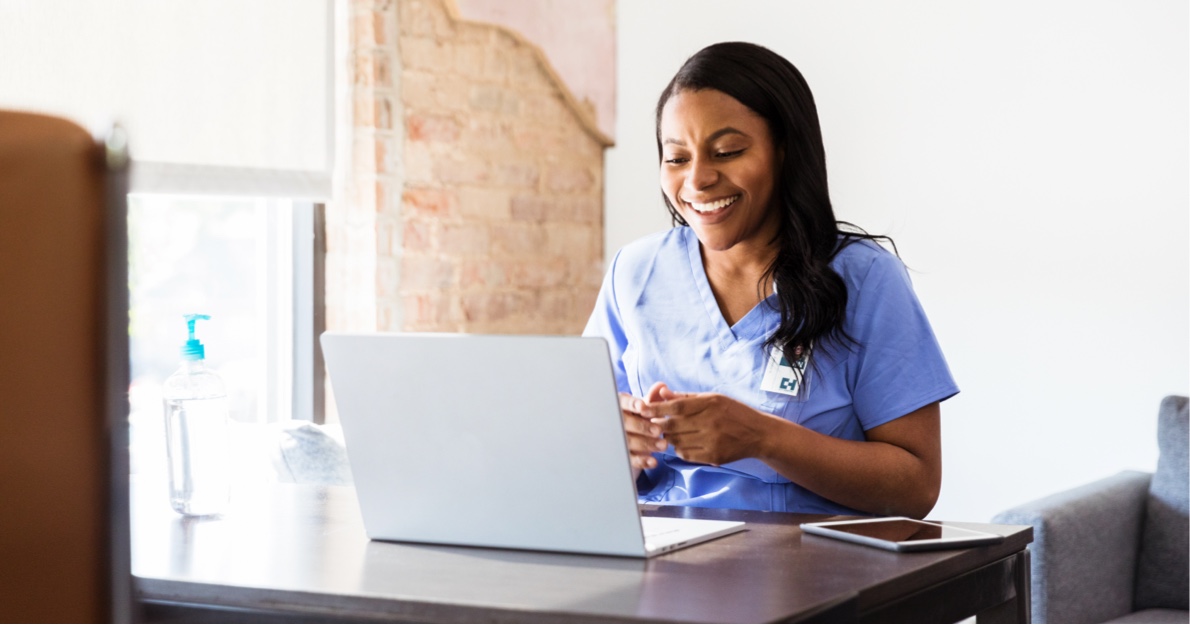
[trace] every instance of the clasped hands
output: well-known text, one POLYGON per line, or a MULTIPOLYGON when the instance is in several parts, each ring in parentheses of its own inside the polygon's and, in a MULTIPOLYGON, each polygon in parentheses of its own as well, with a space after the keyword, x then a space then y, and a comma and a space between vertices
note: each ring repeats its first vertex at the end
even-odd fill
POLYGON ((776 417, 758 411, 738 401, 717 393, 677 393, 668 388, 666 384, 659 382, 652 386, 643 399, 621 392, 620 402, 631 462, 633 469, 655 468, 658 463, 651 453, 663 451, 672 443, 678 456, 687 461, 718 465, 749 457, 761 456, 767 428, 776 417))

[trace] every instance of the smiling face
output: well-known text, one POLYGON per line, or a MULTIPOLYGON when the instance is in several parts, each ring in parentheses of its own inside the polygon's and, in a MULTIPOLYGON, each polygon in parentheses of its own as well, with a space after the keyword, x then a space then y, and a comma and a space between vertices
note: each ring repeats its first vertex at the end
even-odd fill
POLYGON ((692 90, 677 91, 663 106, 659 127, 662 155, 660 183, 669 202, 692 228, 706 251, 728 251, 739 244, 768 250, 780 224, 775 205, 775 183, 780 160, 766 121, 734 98, 714 89, 692 90))

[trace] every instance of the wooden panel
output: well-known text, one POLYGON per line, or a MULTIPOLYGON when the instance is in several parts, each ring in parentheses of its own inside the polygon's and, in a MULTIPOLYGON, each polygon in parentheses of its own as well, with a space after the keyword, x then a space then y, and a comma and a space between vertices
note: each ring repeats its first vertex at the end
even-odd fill
POLYGON ((108 596, 109 528, 109 456, 105 409, 103 347, 105 340, 104 170, 101 151, 86 131, 65 121, 37 115, 0 113, 0 350, 5 363, 0 384, 0 529, 0 621, 99 622, 111 620, 108 596))

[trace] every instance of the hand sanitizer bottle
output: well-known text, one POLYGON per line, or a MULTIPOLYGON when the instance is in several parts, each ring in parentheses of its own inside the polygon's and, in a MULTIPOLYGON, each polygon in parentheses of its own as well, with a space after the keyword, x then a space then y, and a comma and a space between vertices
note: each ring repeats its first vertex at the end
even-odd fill
POLYGON ((199 516, 221 514, 229 499, 230 480, 229 469, 229 421, 225 387, 219 376, 205 366, 205 348, 195 337, 195 321, 209 319, 209 315, 189 314, 185 316, 190 337, 181 348, 181 367, 165 381, 163 392, 165 409, 167 448, 170 482, 170 501, 174 510, 184 515, 199 516))

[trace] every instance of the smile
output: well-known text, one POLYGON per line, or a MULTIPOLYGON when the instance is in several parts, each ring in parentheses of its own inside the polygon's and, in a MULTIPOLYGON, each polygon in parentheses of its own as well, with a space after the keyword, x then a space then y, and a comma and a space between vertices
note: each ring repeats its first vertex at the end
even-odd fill
POLYGON ((715 212, 725 208, 733 203, 741 197, 739 194, 707 203, 686 202, 687 206, 698 212, 703 214, 715 212))

